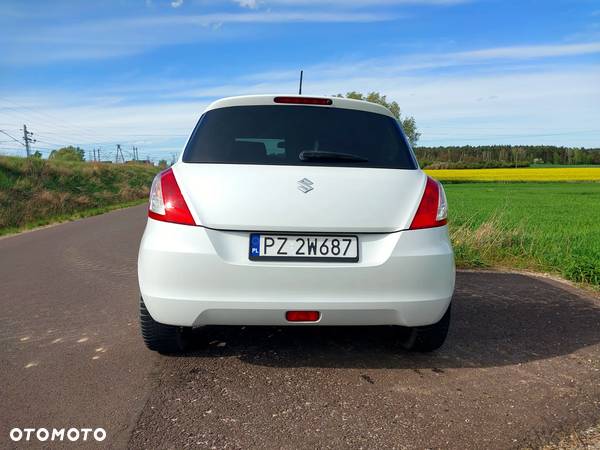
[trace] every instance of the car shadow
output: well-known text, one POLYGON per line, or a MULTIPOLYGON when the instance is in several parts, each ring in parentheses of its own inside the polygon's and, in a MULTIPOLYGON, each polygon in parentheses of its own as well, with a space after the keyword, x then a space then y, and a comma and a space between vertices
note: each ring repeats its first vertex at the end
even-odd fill
POLYGON ((402 369, 435 368, 484 367, 519 364, 568 354, 600 342, 600 302, 571 288, 538 278, 517 274, 485 272, 459 272, 457 278, 450 332, 445 345, 438 351, 427 354, 417 354, 404 351, 399 347, 396 327, 206 327, 195 334, 191 350, 180 356, 190 358, 223 357, 234 356, 250 364, 274 367, 394 368, 402 369))

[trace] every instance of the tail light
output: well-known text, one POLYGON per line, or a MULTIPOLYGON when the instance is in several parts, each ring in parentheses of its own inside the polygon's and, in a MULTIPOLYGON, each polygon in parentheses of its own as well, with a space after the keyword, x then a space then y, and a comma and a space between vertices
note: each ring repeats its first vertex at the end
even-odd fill
POLYGON ((430 228, 442 226, 447 223, 447 202, 444 190, 441 184, 437 181, 427 176, 426 187, 418 209, 410 227, 411 230, 417 229, 430 228))
POLYGON ((170 168, 156 175, 153 181, 150 194, 148 216, 153 219, 161 221, 189 225, 196 225, 196 224, 182 195, 174 175, 173 170, 170 168))

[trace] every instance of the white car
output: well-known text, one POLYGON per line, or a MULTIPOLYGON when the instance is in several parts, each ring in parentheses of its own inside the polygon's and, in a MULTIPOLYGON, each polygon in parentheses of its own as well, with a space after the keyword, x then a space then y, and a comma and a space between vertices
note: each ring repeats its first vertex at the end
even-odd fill
POLYGON ((147 225, 140 245, 138 265, 142 337, 149 348, 165 354, 184 350, 187 329, 211 325, 330 326, 353 325, 397 325, 399 340, 408 350, 431 351, 441 346, 447 335, 455 276, 454 257, 447 230, 447 201, 442 186, 420 170, 401 127, 390 111, 376 104, 348 99, 295 96, 254 95, 221 99, 211 104, 200 118, 177 163, 158 175, 152 184, 147 225))

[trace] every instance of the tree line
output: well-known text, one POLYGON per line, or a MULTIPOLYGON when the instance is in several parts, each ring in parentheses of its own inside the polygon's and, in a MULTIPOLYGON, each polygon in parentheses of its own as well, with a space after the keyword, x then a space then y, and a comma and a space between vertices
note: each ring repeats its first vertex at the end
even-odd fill
POLYGON ((433 147, 419 146, 414 149, 417 157, 422 167, 438 168, 483 167, 522 167, 537 164, 577 165, 600 164, 600 148, 583 148, 543 145, 498 145, 476 146, 468 145, 464 146, 445 146, 433 147))

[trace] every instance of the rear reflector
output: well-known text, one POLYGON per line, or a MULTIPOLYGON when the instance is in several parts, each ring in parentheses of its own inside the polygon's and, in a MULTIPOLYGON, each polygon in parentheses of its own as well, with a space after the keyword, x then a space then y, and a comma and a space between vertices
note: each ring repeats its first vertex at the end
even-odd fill
POLYGON ((299 104, 320 105, 332 105, 333 102, 332 99, 326 98, 301 97, 281 96, 279 97, 275 97, 274 100, 275 103, 299 104))
POLYGON ((287 311, 286 314, 286 320, 292 322, 314 322, 318 321, 320 317, 320 313, 317 311, 287 311))

